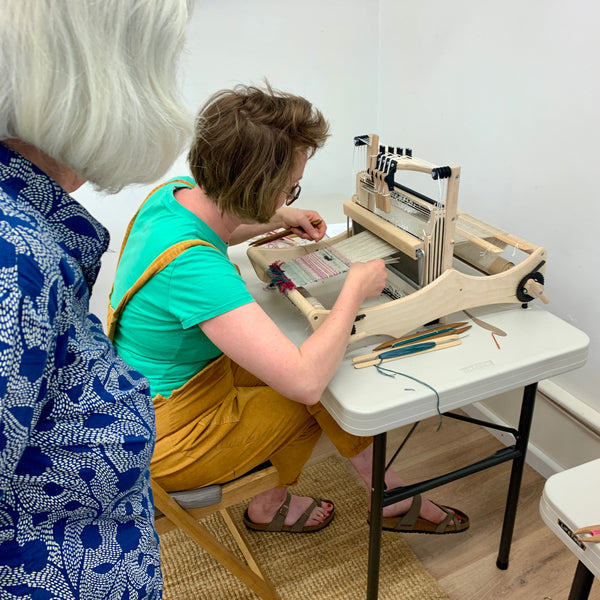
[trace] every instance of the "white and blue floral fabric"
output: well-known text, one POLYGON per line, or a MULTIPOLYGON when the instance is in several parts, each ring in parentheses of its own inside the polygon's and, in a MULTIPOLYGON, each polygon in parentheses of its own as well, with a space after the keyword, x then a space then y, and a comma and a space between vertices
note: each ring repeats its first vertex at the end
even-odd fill
POLYGON ((42 171, 6 146, 0 143, 0 599, 125 599, 160 598, 161 582, 158 539, 153 526, 153 511, 149 480, 149 466, 155 434, 154 417, 147 380, 119 359, 96 317, 88 313, 90 293, 100 266, 100 259, 108 244, 108 231, 42 171))

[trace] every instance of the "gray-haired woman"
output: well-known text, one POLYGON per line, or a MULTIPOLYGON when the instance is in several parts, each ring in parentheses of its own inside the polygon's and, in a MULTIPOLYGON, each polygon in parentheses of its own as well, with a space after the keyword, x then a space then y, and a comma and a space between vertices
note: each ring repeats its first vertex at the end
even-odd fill
POLYGON ((69 195, 87 180, 100 190, 114 191, 132 183, 151 182, 162 176, 182 149, 192 124, 177 98, 175 62, 182 48, 191 2, 182 0, 0 0, 0 309, 0 597, 5 598, 159 598, 161 594, 160 559, 149 486, 149 464, 155 437, 154 416, 146 379, 118 358, 98 319, 88 312, 89 298, 108 240, 108 232, 69 195))

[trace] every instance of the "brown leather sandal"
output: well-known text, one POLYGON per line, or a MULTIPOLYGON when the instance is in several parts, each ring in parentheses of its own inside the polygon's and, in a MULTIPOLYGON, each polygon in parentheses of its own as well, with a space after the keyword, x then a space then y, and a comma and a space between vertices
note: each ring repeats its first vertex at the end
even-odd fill
POLYGON ((244 514, 243 519, 247 528, 257 531, 268 532, 279 532, 308 533, 320 530, 327 526, 333 520, 334 514, 334 506, 332 502, 328 500, 323 500, 312 497, 312 502, 304 512, 293 525, 285 525, 284 522, 289 510, 290 501, 292 496, 288 491, 284 502, 278 510, 270 523, 263 524, 252 521, 249 517, 247 508, 244 514), (320 506, 322 502, 326 502, 332 505, 331 512, 322 523, 312 526, 306 526, 305 524, 312 512, 316 507, 320 506))
POLYGON ((422 495, 416 495, 409 510, 405 514, 394 517, 382 517, 382 530, 406 533, 417 533, 436 534, 441 535, 446 534, 459 533, 467 530, 470 525, 469 517, 460 510, 451 507, 435 504, 446 513, 446 517, 439 523, 432 522, 419 516, 422 502, 422 495))

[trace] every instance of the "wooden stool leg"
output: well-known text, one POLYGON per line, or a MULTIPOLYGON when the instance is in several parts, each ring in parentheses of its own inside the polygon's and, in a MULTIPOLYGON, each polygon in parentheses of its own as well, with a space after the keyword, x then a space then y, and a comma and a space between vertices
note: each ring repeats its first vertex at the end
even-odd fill
POLYGON ((264 580, 269 581, 256 560, 245 540, 242 534, 229 513, 228 509, 224 509, 219 511, 225 523, 230 531, 249 566, 252 570, 264 580))
POLYGON ((572 584, 568 600, 587 600, 589 596, 594 578, 594 576, 584 564, 579 560, 572 584))
POLYGON ((202 524, 197 521, 183 509, 160 486, 153 486, 154 502, 161 512, 198 544, 244 583, 263 600, 281 600, 279 596, 271 584, 262 577, 258 575, 239 559, 225 546, 210 533, 202 524))

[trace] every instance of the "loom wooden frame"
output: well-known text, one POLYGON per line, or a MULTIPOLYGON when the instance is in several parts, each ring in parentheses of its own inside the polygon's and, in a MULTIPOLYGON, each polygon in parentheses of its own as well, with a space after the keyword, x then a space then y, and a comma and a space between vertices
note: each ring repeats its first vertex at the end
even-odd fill
MULTIPOLYGON (((479 306, 507 303, 523 304, 522 295, 525 290, 531 298, 540 298, 547 303, 542 284, 534 278, 544 273, 547 254, 545 249, 491 226, 456 208, 460 167, 452 166, 449 180, 447 198, 446 231, 449 235, 444 240, 442 274, 407 296, 378 305, 360 308, 348 345, 374 335, 400 337, 426 324, 456 312, 479 306), (517 265, 502 259, 500 272, 488 272, 486 267, 465 259, 465 247, 489 253, 494 258, 504 249, 498 245, 512 247, 523 252, 527 256, 517 265), (468 274, 456 268, 456 260, 475 269, 479 275, 468 274), (457 234, 463 241, 458 253, 455 244, 457 234), (482 232, 479 236, 470 232, 473 226, 482 232)), ((344 213, 349 219, 378 236, 411 258, 417 256, 418 251, 427 252, 425 244, 373 212, 372 208, 382 201, 374 197, 358 199, 358 193, 343 205, 344 213)), ((271 283, 267 271, 274 262, 286 262, 334 244, 352 235, 351 228, 336 237, 312 244, 286 248, 249 247, 247 254, 256 273, 261 280, 271 283)), ((314 331, 323 323, 330 311, 304 289, 296 288, 285 292, 290 301, 303 313, 314 331)), ((429 172, 436 168, 421 161, 407 158, 399 163, 401 169, 429 172)), ((373 144, 378 143, 378 136, 371 136, 373 144)), ((360 185, 361 171, 357 176, 357 189, 360 185)))
POLYGON ((274 466, 270 466, 259 471, 250 473, 222 486, 222 495, 220 503, 200 508, 184 509, 153 478, 151 482, 155 506, 162 514, 156 517, 156 529, 159 535, 180 527, 191 539, 212 556, 263 600, 280 600, 280 596, 263 571, 246 542, 240 530, 233 519, 228 509, 233 505, 278 485, 278 473, 274 466), (216 512, 221 515, 235 542, 247 562, 241 560, 219 540, 199 521, 216 512))

